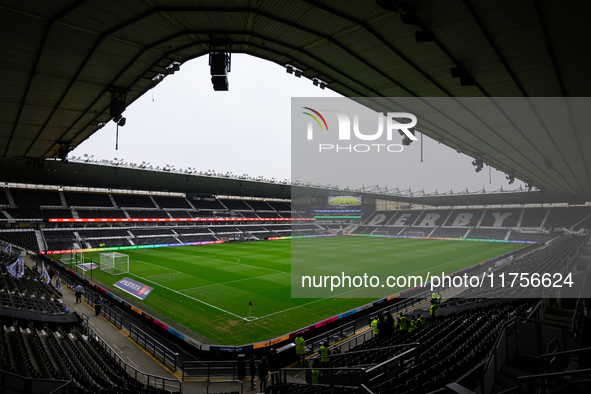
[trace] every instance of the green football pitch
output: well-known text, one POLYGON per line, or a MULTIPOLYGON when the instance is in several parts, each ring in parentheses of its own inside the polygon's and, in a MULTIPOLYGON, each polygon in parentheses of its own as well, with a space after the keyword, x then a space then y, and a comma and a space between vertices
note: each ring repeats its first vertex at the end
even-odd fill
POLYGON ((329 200, 329 205, 360 205, 362 201, 358 198, 350 196, 344 196, 342 197, 335 197, 329 200))
MULTIPOLYGON (((97 269, 93 270, 93 280, 143 310, 189 336, 198 333, 221 345, 240 345, 268 340, 350 310, 373 301, 366 298, 336 298, 319 299, 291 297, 291 240, 271 241, 125 250, 119 252, 129 255, 129 274, 112 275, 97 269), (112 285, 126 276, 155 288, 143 301, 133 297, 112 285), (252 305, 249 317, 250 301, 252 305)), ((375 265, 387 261, 392 265, 392 255, 397 256, 396 265, 400 267, 399 275, 427 273, 432 268, 450 273, 517 249, 524 245, 508 243, 340 236, 297 239, 297 247, 312 256, 321 255, 326 266, 337 267, 344 257, 343 250, 372 250, 364 253, 365 259, 371 259, 375 265)), ((99 261, 99 253, 85 253, 85 262, 99 261)))

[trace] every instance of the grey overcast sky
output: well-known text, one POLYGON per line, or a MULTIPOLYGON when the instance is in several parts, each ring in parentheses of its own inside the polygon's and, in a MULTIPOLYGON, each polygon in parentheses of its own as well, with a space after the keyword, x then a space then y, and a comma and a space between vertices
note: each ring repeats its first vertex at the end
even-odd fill
MULTIPOLYGON (((266 178, 291 179, 291 97, 341 97, 328 88, 323 90, 313 85, 311 80, 286 73, 285 68, 270 62, 246 55, 233 54, 229 83, 229 92, 214 92, 211 84, 207 55, 182 64, 180 71, 167 77, 156 87, 128 107, 124 114, 128 123, 119 129, 119 149, 115 150, 116 125, 111 121, 73 151, 70 156, 94 155, 95 160, 119 158, 132 163, 148 162, 155 166, 173 165, 178 169, 192 167, 200 171, 213 170, 219 173, 247 174, 254 177, 262 175, 266 178)), ((479 190, 514 189, 524 184, 518 180, 509 186, 503 173, 493 170, 490 184, 488 167, 479 173, 475 172, 470 158, 424 137, 424 162, 420 162, 420 145, 417 141, 405 149, 406 168, 397 168, 395 179, 383 180, 368 174, 364 186, 376 185, 405 190, 432 192, 479 190)), ((354 189, 363 185, 347 185, 354 189)))

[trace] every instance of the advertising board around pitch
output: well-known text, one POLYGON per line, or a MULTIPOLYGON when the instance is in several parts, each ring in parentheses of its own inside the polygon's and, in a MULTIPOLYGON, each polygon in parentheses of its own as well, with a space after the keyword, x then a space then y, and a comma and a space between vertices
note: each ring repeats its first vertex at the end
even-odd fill
POLYGON ((127 277, 125 277, 113 285, 116 287, 126 292, 139 299, 143 300, 149 295, 153 288, 135 280, 127 277))

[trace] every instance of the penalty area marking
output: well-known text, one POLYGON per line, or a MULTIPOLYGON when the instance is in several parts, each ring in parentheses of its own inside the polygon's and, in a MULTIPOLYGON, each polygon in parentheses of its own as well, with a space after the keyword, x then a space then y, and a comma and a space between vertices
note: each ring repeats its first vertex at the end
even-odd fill
POLYGON ((249 322, 252 321, 259 319, 258 317, 248 316, 250 317, 244 317, 243 319, 249 322))
POLYGON ((234 280, 225 282, 214 283, 212 284, 200 286, 184 289, 178 290, 182 292, 205 288, 218 286, 225 285, 232 283, 240 282, 245 281, 264 278, 266 277, 279 275, 282 274, 288 274, 284 272, 278 272, 276 273, 259 276, 234 280))
POLYGON ((145 264, 154 266, 159 268, 164 269, 165 269, 173 272, 165 274, 159 274, 146 276, 149 278, 150 277, 155 277, 168 275, 177 274, 183 274, 183 272, 166 267, 155 264, 137 260, 137 261, 134 262, 138 263, 145 264))
POLYGON ((170 288, 159 283, 140 276, 135 274, 129 274, 145 281, 152 283, 160 287, 170 291, 177 294, 193 300, 207 306, 240 319, 245 320, 246 318, 225 310, 214 305, 208 303, 202 300, 189 296, 178 291, 170 288))

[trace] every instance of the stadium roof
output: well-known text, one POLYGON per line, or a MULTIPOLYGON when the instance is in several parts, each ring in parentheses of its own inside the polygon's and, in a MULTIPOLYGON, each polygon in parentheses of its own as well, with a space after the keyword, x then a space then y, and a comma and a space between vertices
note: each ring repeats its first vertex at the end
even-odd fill
MULTIPOLYGON (((1 73, 0 108, 0 168, 2 180, 30 182, 29 171, 12 171, 39 158, 64 156, 113 118, 110 108, 112 95, 126 94, 125 105, 129 105, 172 72, 173 66, 217 50, 243 53, 302 70, 304 78, 320 78, 329 88, 348 97, 587 97, 591 91, 591 59, 586 38, 591 36, 591 2, 583 0, 564 2, 520 0, 464 0, 421 2, 387 0, 370 1, 225 1, 155 0, 148 2, 131 2, 87 0, 18 1, 0 0, 1 73), (452 78, 450 69, 460 70, 464 78, 452 78), (424 31, 422 38, 431 41, 418 43, 414 33, 424 31)), ((484 161, 564 200, 591 200, 591 161, 585 151, 591 146, 591 134, 585 129, 557 127, 541 129, 536 134, 516 133, 514 128, 475 128, 451 134, 441 142, 474 157, 483 156, 484 161)), ((442 136, 430 130, 420 130, 438 141, 442 136)))

